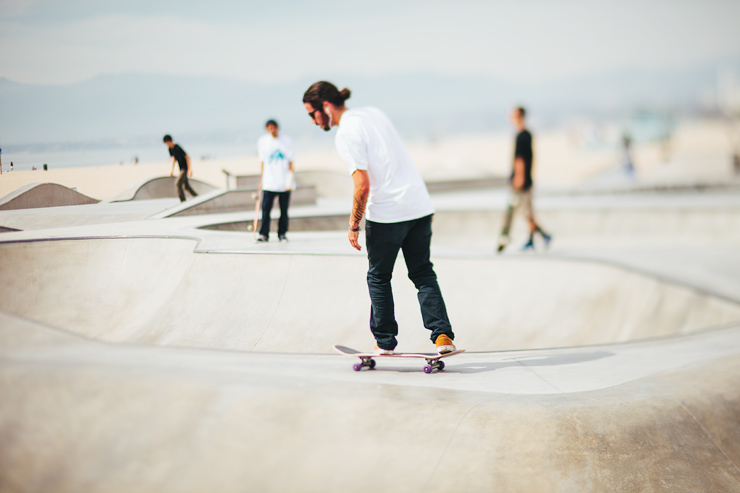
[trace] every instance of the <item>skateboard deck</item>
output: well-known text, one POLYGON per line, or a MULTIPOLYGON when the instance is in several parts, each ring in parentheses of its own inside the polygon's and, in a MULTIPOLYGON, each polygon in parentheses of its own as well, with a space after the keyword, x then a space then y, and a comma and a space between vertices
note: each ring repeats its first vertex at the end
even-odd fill
POLYGON ((374 369, 376 362, 372 358, 381 357, 420 358, 426 359, 426 364, 423 368, 424 373, 429 374, 435 370, 440 371, 444 369, 445 363, 440 359, 466 352, 463 348, 455 351, 443 354, 433 353, 396 353, 388 355, 369 353, 364 353, 348 347, 335 344, 334 349, 341 354, 352 357, 359 357, 361 361, 353 365, 354 371, 359 371, 366 367, 370 369, 374 369))
POLYGON ((257 238, 258 232, 259 215, 261 206, 262 193, 261 186, 258 192, 252 196, 256 200, 255 211, 255 215, 252 227, 253 234, 255 239, 257 238))

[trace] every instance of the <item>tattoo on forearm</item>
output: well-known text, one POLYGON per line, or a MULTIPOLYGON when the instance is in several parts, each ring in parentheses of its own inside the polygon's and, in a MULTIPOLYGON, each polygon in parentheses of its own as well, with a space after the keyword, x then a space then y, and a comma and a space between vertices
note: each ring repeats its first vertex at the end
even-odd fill
POLYGON ((356 227, 358 226, 364 215, 367 199, 361 192, 355 194, 353 203, 352 216, 353 226, 356 227))

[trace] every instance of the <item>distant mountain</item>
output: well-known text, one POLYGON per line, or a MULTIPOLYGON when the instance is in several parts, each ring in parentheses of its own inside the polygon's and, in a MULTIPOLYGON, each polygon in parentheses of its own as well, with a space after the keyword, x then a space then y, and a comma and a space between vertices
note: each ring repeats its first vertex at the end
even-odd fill
MULTIPOLYGON (((192 142, 252 143, 263 131, 263 122, 275 117, 290 134, 299 139, 311 134, 313 139, 322 139, 310 124, 301 103, 302 93, 314 79, 278 84, 260 84, 220 78, 129 74, 100 76, 82 83, 60 86, 20 84, 0 78, 0 143, 5 147, 41 144, 92 145, 158 144, 164 132, 192 142)), ((542 125, 555 123, 573 114, 616 118, 640 108, 683 112, 699 107, 702 97, 716 88, 716 66, 704 66, 684 70, 628 70, 573 80, 516 85, 479 77, 454 77, 435 74, 414 74, 387 76, 350 76, 329 78, 353 92, 350 106, 375 105, 385 110, 394 120, 406 138, 434 138, 456 133, 491 130, 507 126, 506 113, 513 104, 526 104, 531 114, 542 125)))

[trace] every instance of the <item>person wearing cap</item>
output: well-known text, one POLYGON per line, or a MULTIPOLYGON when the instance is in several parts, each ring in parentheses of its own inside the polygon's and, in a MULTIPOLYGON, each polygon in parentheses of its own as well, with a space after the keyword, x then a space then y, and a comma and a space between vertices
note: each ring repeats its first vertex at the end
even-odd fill
POLYGON ((365 218, 365 242, 369 264, 367 279, 371 302, 370 329, 377 342, 376 354, 392 354, 397 345, 398 325, 395 319, 391 278, 398 253, 402 251, 410 279, 416 287, 424 326, 430 333, 430 339, 440 354, 455 351, 454 336, 430 256, 431 226, 434 207, 426 186, 408 153, 394 125, 382 111, 374 107, 346 108, 345 101, 351 96, 347 88, 340 91, 332 83, 321 81, 311 85, 304 95, 303 103, 312 122, 326 131, 338 126, 335 140, 336 148, 353 179, 354 187, 352 210, 349 220, 348 241, 354 249, 361 250, 359 236, 361 219, 365 218))
POLYGON ((278 200, 281 214, 278 223, 278 237, 280 242, 287 242, 287 233, 289 225, 288 211, 290 202, 291 192, 295 187, 294 172, 294 164, 295 154, 292 140, 284 134, 279 132, 279 124, 274 120, 268 120, 265 125, 267 132, 258 139, 257 148, 259 159, 261 163, 262 217, 261 225, 257 242, 264 242, 269 241, 271 211, 276 197, 278 200))

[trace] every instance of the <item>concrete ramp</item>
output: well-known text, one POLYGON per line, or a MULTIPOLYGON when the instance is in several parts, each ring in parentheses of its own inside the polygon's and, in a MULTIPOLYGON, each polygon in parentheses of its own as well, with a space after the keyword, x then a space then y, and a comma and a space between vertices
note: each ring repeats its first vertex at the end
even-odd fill
MULTIPOLYGON (((177 198, 177 193, 175 185, 176 178, 167 176, 146 179, 133 184, 116 197, 110 200, 112 202, 119 202, 137 200, 146 200, 164 198, 177 198)), ((189 182, 193 189, 200 195, 216 190, 216 187, 202 181, 190 177, 189 182)), ((186 193, 187 197, 191 196, 186 193)))
POLYGON ((736 341, 740 328, 650 343, 594 348, 487 354, 464 354, 450 359, 445 373, 426 376, 409 364, 355 374, 349 367, 351 359, 336 355, 291 355, 192 350, 106 344, 87 340, 0 312, 0 441, 0 491, 113 492, 300 492, 603 491, 740 491, 739 359, 736 341), (677 362, 664 367, 666 357, 677 362))
POLYGON ((92 204, 100 202, 99 200, 87 196, 65 186, 53 183, 32 183, 21 187, 0 199, 0 210, 10 210, 40 208, 92 204))
MULTIPOLYGON (((182 203, 153 217, 154 218, 161 218, 196 215, 224 213, 242 211, 254 211, 256 207, 256 201, 260 191, 256 189, 240 189, 238 190, 215 190, 182 203)), ((315 187, 309 186, 300 187, 291 193, 291 206, 312 205, 316 203, 316 192, 315 187)))
MULTIPOLYGON (((195 240, 136 238, 5 243, 0 245, 0 267, 5 281, 0 286, 0 310, 102 341, 270 352, 326 353, 334 343, 362 349, 374 344, 368 328, 369 300, 364 280, 367 260, 362 256, 239 254, 194 254, 195 240)), ((740 321, 740 308, 737 304, 689 289, 614 267, 594 263, 552 259, 532 261, 519 258, 440 258, 434 262, 459 345, 473 351, 575 346, 610 343, 679 334, 740 321)), ((429 332, 423 328, 413 285, 406 278, 405 267, 400 259, 393 279, 400 333, 399 351, 430 350, 429 332)))

